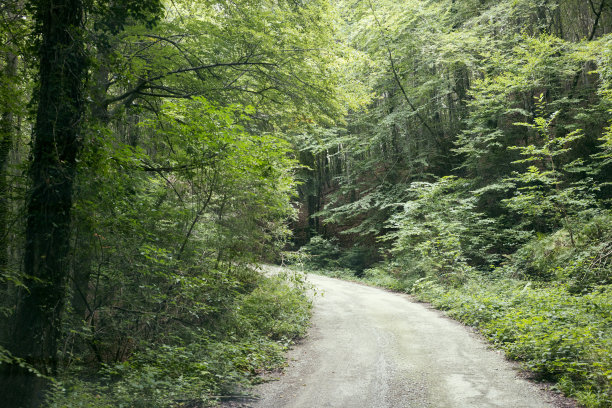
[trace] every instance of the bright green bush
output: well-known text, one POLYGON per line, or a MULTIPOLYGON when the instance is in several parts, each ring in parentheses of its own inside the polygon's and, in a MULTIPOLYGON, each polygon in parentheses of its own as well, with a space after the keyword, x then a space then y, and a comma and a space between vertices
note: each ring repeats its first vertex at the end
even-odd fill
POLYGON ((267 279, 252 292, 243 296, 240 300, 235 312, 235 328, 241 336, 260 335, 277 341, 288 342, 300 336, 304 335, 310 315, 310 304, 301 287, 289 286, 282 283, 281 278, 273 277, 267 279))
POLYGON ((386 288, 391 290, 404 292, 412 286, 412 281, 402 274, 398 268, 396 268, 389 270, 381 266, 368 269, 364 272, 363 281, 373 285, 386 288))

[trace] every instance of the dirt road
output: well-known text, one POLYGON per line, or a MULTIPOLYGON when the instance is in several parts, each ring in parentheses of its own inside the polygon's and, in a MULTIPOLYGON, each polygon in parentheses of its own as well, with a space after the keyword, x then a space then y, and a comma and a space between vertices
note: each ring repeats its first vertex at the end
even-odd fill
POLYGON ((484 342, 461 325, 422 305, 411 301, 408 297, 361 285, 319 276, 310 276, 311 282, 325 294, 316 297, 312 325, 308 337, 289 353, 290 364, 278 381, 263 384, 253 391, 260 399, 241 405, 256 408, 373 408, 394 407, 469 408, 488 407, 527 408, 554 407, 551 397, 518 376, 515 368, 505 360, 500 353, 490 350, 484 342))

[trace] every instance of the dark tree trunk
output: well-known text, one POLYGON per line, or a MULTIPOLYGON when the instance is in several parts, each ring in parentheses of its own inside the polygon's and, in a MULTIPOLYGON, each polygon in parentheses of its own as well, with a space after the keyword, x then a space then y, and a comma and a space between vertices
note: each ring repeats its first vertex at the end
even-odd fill
MULTIPOLYGON (((61 319, 65 302, 68 271, 68 260, 73 181, 79 144, 78 130, 82 114, 84 79, 86 75, 86 62, 81 30, 83 19, 82 0, 40 0, 32 2, 37 32, 40 34, 38 91, 37 96, 38 109, 33 134, 32 158, 29 173, 31 185, 28 195, 25 258, 24 262, 27 290, 22 290, 18 300, 9 348, 13 355, 22 359, 47 376, 54 374, 57 367, 57 352, 61 331, 61 319)), ((0 394, 5 407, 35 407, 41 404, 46 386, 46 381, 16 364, 5 368, 0 384, 0 394)))
MULTIPOLYGON (((13 144, 14 122, 13 113, 8 105, 4 113, 3 111, 0 118, 0 275, 4 273, 8 265, 8 256, 9 232, 8 228, 9 200, 8 194, 9 190, 7 177, 8 157, 13 144)), ((6 56, 6 65, 3 73, 10 83, 16 75, 17 71, 17 56, 7 51, 6 56)))

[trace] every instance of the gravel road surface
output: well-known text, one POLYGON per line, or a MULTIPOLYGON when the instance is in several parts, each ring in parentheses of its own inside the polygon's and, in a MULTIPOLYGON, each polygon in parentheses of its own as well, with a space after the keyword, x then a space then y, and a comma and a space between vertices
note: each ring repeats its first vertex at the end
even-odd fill
POLYGON ((520 377, 514 365, 506 361, 500 353, 492 350, 476 335, 458 323, 421 304, 411 301, 409 297, 366 286, 325 277, 310 275, 309 280, 324 294, 315 298, 312 326, 307 337, 289 353, 289 365, 278 380, 260 385, 254 391, 255 399, 230 405, 236 407, 269 408, 398 408, 402 407, 461 408, 496 407, 517 408, 558 407, 554 397, 520 377))

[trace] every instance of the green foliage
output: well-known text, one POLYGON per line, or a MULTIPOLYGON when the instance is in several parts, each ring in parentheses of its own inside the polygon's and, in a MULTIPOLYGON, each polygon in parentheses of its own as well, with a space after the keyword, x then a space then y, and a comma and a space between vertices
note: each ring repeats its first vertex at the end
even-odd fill
POLYGON ((303 246, 299 251, 306 254, 306 263, 316 269, 333 269, 338 267, 338 258, 341 254, 341 250, 333 240, 328 240, 320 236, 315 236, 310 239, 309 243, 303 246))
MULTIPOLYGON (((473 97, 469 104, 471 110, 468 120, 468 127, 457 138, 458 152, 465 155, 463 166, 475 177, 483 181, 488 181, 507 174, 512 170, 512 162, 520 158, 507 151, 507 146, 521 146, 525 144, 527 135, 514 125, 533 115, 539 117, 540 124, 528 124, 527 126, 540 129, 540 138, 550 130, 544 129, 547 115, 543 109, 543 88, 548 100, 554 102, 547 104, 557 110, 562 108, 568 111, 562 117, 557 119, 556 129, 576 128, 576 124, 563 123, 574 116, 580 109, 580 100, 565 94, 564 86, 575 74, 574 67, 579 57, 577 47, 553 35, 543 35, 535 37, 509 38, 503 40, 509 48, 492 51, 482 67, 486 74, 481 78, 475 80, 470 92, 473 97)), ((541 144, 542 140, 536 137, 535 142, 541 144)), ((549 113, 551 119, 558 114, 549 113)))
POLYGON ((371 265, 377 256, 374 250, 359 244, 355 244, 349 248, 341 248, 337 243, 335 238, 328 240, 320 236, 313 236, 308 243, 300 248, 300 253, 305 256, 304 266, 311 270, 317 270, 321 269, 328 270, 351 270, 356 276, 361 276, 364 270, 371 265))
POLYGON ((441 281, 456 285, 466 280, 474 271, 474 266, 483 266, 487 268, 492 264, 499 262, 499 256, 490 249, 501 246, 495 241, 506 237, 495 232, 495 221, 476 212, 476 198, 468 196, 469 183, 465 180, 452 177, 444 177, 434 183, 412 183, 411 190, 412 199, 404 205, 404 211, 394 216, 389 222, 394 231, 384 236, 384 240, 393 240, 392 252, 399 261, 404 263, 404 268, 410 268, 413 275, 419 277, 434 276, 441 281))
POLYGON ((235 326, 240 336, 266 336, 272 340, 278 341, 286 345, 291 341, 304 335, 310 315, 310 304, 306 298, 303 289, 300 285, 293 287, 284 284, 281 277, 273 277, 266 280, 253 291, 244 295, 238 301, 240 306, 236 311, 236 322, 235 326))
MULTIPOLYGON (((510 209, 524 214, 531 218, 538 218, 545 217, 550 225, 560 221, 569 233, 573 245, 574 241, 571 219, 591 208, 596 206, 593 191, 593 180, 589 177, 582 176, 577 183, 567 182, 568 178, 567 173, 576 173, 590 171, 589 167, 584 165, 581 159, 564 165, 562 161, 563 156, 571 152, 571 148, 583 135, 581 130, 577 129, 565 135, 555 136, 552 132, 552 123, 561 111, 554 111, 548 119, 541 116, 536 116, 533 123, 515 123, 536 131, 540 146, 533 145, 523 146, 510 146, 509 149, 518 150, 524 158, 513 163, 527 163, 528 167, 524 173, 516 173, 506 181, 515 182, 520 185, 514 196, 504 201, 510 209)), ((545 108, 542 93, 536 103, 538 115, 542 114, 545 108)))
MULTIPOLYGON (((465 198, 471 195, 470 190, 479 192, 472 209, 496 222, 498 235, 521 237, 507 246, 501 238, 486 252, 497 253, 495 264, 524 241, 524 235, 532 229, 547 233, 563 224, 571 230, 570 216, 595 204, 593 200, 606 198, 597 188, 606 177, 596 144, 608 119, 605 100, 595 95, 593 69, 603 78, 607 75, 605 46, 576 43, 575 33, 582 29, 573 26, 571 15, 593 12, 582 5, 552 4, 545 6, 536 1, 468 2, 430 2, 415 0, 401 3, 382 1, 356 3, 351 1, 342 2, 339 9, 344 21, 341 30, 347 46, 354 48, 354 71, 343 75, 348 82, 356 75, 369 78, 372 100, 367 107, 355 107, 348 113, 346 126, 310 130, 301 140, 300 146, 315 155, 314 170, 310 175, 309 191, 302 194, 303 199, 317 197, 318 205, 308 205, 309 214, 318 219, 319 233, 339 238, 342 244, 388 235, 389 221, 401 213, 404 203, 414 200, 409 185, 452 175, 466 179, 465 198), (549 168, 552 157, 556 161, 554 171, 549 168), (544 193, 539 186, 542 182, 548 186, 544 193)), ((386 250, 390 241, 379 241, 381 249, 386 250)), ((593 41, 607 44, 604 36, 593 41)), ((604 82, 598 91, 604 96, 604 82)), ((490 262, 480 258, 482 266, 490 262)))
POLYGON ((597 285, 611 284, 612 274, 612 262, 610 250, 610 243, 612 239, 611 228, 611 217, 608 211, 596 215, 576 225, 574 242, 572 242, 569 232, 565 229, 561 229, 553 234, 536 237, 518 250, 513 255, 510 267, 515 275, 536 280, 553 280, 569 284, 569 291, 576 292, 588 291, 597 285))
POLYGON ((87 380, 75 375, 79 372, 68 371, 56 384, 49 401, 49 407, 187 407, 195 404, 206 406, 214 403, 218 395, 234 395, 241 392, 252 383, 261 380, 257 375, 280 367, 284 364, 283 352, 293 339, 304 334, 309 318, 310 304, 301 287, 296 287, 294 281, 279 277, 270 278, 257 275, 255 289, 223 304, 222 324, 210 329, 193 326, 174 332, 172 336, 136 351, 127 361, 105 364, 98 374, 98 379, 87 380))
POLYGON ((572 295, 564 285, 535 287, 526 281, 504 280, 487 281, 475 280, 460 288, 449 289, 426 279, 414 285, 414 291, 420 299, 431 302, 437 307, 448 311, 449 315, 469 325, 477 326, 488 339, 506 351, 508 356, 523 363, 526 367, 548 380, 556 380, 560 389, 590 408, 611 406, 612 362, 611 356, 612 338, 611 324, 612 298, 609 286, 602 286, 587 295, 572 295))
POLYGON ((390 265, 376 266, 372 268, 368 269, 364 272, 363 281, 372 285, 386 288, 395 291, 404 292, 408 293, 412 287, 413 283, 419 278, 408 268, 401 267, 396 263, 390 265))
POLYGON ((355 244, 351 247, 343 250, 339 259, 338 260, 340 267, 347 268, 354 271, 357 276, 361 276, 366 268, 372 265, 374 261, 378 258, 375 249, 361 244, 355 244))
MULTIPOLYGON (((250 114, 261 128, 292 129, 297 122, 318 120, 331 121, 338 111, 335 95, 336 74, 330 69, 334 53, 317 52, 323 48, 331 48, 332 25, 328 24, 329 4, 319 0, 300 4, 290 1, 201 1, 176 1, 169 6, 163 19, 153 28, 141 25, 127 26, 124 33, 111 39, 100 56, 99 64, 107 64, 115 79, 107 81, 114 108, 112 114, 122 110, 126 100, 144 109, 157 108, 161 98, 168 99, 201 96, 225 106, 237 103, 256 105, 256 110, 250 114)), ((127 109, 133 112, 133 107, 128 104, 127 109)))
POLYGON ((141 342, 156 342, 181 333, 192 326, 210 328, 217 326, 225 309, 236 297, 253 290, 254 278, 249 265, 279 250, 287 233, 285 221, 292 214, 289 199, 293 185, 291 174, 293 162, 289 157, 286 143, 270 134, 253 134, 245 131, 246 114, 250 109, 233 106, 224 108, 200 98, 165 105, 156 122, 147 123, 142 126, 141 142, 149 146, 146 150, 121 143, 103 129, 95 127, 91 130, 92 144, 83 152, 75 214, 78 221, 76 235, 91 246, 76 247, 76 261, 79 267, 72 290, 75 300, 73 322, 78 329, 66 339, 66 343, 80 351, 73 357, 66 355, 69 365, 93 360, 100 364, 110 364, 127 359, 142 348, 141 342), (83 348, 90 350, 90 355, 81 355, 83 348))

